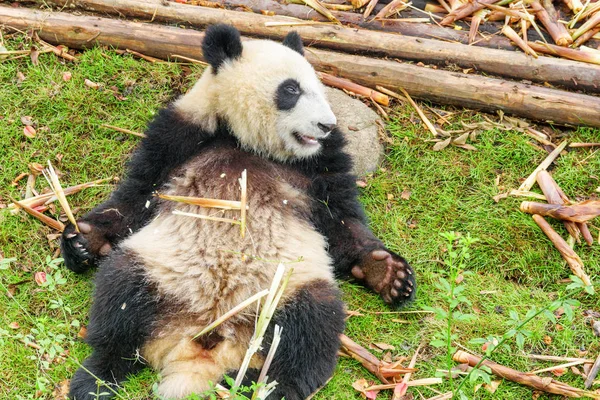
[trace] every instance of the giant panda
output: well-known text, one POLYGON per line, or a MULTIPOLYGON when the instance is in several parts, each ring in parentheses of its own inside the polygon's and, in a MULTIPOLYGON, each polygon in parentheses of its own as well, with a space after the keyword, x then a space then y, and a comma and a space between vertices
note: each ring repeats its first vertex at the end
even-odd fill
MULTIPOLYGON (((113 393, 102 385, 118 384, 147 364, 160 373, 159 394, 165 398, 182 398, 208 389, 239 368, 254 329, 254 310, 238 314, 207 335, 193 339, 199 331, 250 296, 270 286, 278 262, 294 269, 258 357, 254 358, 246 382, 255 379, 272 341, 274 324, 283 327, 282 338, 267 375, 279 383, 268 399, 302 400, 327 381, 333 372, 345 315, 334 277, 353 277, 381 295, 393 307, 412 300, 416 288, 413 270, 403 258, 390 250, 369 230, 358 196, 350 158, 344 151, 344 140, 314 70, 304 57, 299 35, 290 32, 281 43, 263 40, 242 41, 237 30, 224 24, 207 28, 201 50, 210 65, 190 91, 157 114, 129 163, 126 177, 109 199, 78 220, 79 231, 71 224, 63 233, 61 245, 66 266, 77 273, 98 265, 86 341, 94 349, 70 382, 70 397, 79 400, 93 399, 98 392, 113 393), (174 215, 174 210, 204 214, 212 214, 215 210, 157 199, 154 193, 234 200, 239 198, 238 176, 247 169, 248 211, 247 234, 242 238, 238 225, 174 215)), ((224 210, 220 217, 235 218, 237 212, 224 210)))

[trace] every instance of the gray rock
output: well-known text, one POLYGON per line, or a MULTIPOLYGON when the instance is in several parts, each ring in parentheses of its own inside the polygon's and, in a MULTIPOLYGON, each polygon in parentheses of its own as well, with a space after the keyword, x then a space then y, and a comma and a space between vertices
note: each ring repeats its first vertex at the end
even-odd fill
POLYGON ((362 177, 369 173, 376 170, 383 157, 384 150, 383 145, 379 142, 378 127, 375 121, 380 119, 378 114, 360 101, 337 89, 327 87, 326 92, 329 102, 336 117, 338 126, 344 133, 348 141, 348 145, 346 149, 350 154, 354 161, 354 172, 357 176, 362 177))

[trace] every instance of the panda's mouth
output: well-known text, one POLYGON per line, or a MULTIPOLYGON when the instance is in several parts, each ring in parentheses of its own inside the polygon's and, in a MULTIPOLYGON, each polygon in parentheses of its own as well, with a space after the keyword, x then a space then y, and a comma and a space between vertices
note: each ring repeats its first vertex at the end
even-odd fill
POLYGON ((320 141, 316 138, 312 136, 307 135, 303 135, 297 132, 294 132, 293 135, 296 140, 301 144, 307 146, 318 146, 320 141))

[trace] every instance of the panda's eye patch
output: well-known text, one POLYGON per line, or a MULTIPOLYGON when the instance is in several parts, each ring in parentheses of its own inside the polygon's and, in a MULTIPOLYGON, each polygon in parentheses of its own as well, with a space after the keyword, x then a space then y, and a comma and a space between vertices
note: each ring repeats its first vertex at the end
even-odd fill
POLYGON ((275 102, 279 110, 291 110, 295 106, 299 99, 302 93, 302 89, 297 81, 293 79, 288 79, 279 84, 278 89, 277 89, 275 102))

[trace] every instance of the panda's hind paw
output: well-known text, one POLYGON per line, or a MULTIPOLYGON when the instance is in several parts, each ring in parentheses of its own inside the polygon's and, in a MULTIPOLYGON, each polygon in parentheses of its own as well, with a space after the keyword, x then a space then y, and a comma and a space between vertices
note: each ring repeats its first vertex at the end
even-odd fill
POLYGON ((95 236, 93 227, 89 224, 84 222, 78 222, 79 231, 76 230, 74 225, 69 223, 63 232, 61 240, 61 252, 67 268, 77 273, 83 273, 96 264, 98 256, 103 256, 108 254, 111 249, 110 244, 106 241, 102 240, 98 246, 98 240, 95 236))
POLYGON ((360 264, 353 267, 351 272, 355 278, 362 281, 376 292, 379 293, 385 302, 395 307, 402 306, 413 299, 416 291, 416 286, 414 273, 410 265, 400 256, 386 249, 378 249, 372 251, 364 256, 360 264))

